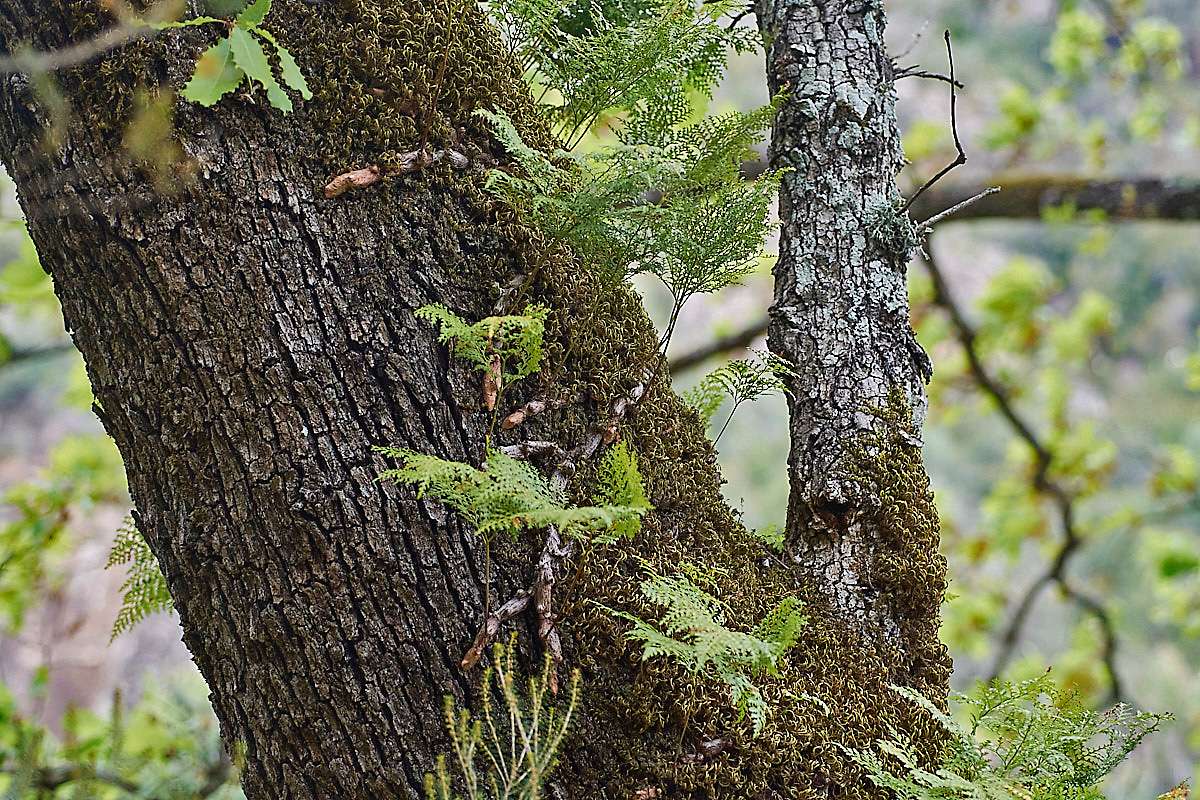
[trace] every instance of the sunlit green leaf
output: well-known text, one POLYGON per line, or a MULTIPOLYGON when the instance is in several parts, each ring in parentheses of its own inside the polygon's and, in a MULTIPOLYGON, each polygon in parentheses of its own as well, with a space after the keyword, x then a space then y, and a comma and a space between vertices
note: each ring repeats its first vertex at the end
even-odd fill
POLYGON ((232 51, 231 39, 223 39, 203 54, 197 63, 194 75, 182 91, 182 96, 191 101, 207 107, 213 106, 225 95, 237 88, 245 74, 237 63, 232 51))
POLYGON ((311 99, 313 95, 309 86, 303 74, 291 53, 271 34, 267 30, 259 29, 255 32, 274 46, 280 62, 280 73, 285 84, 300 93, 305 100, 311 99))

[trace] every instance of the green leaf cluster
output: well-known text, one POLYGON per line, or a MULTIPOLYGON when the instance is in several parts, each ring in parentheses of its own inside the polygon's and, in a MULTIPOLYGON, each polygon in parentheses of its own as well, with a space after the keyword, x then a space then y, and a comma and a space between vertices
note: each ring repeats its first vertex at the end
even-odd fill
POLYGON ((794 598, 785 599, 749 632, 734 630, 725 623, 726 609, 723 603, 700 587, 687 575, 663 576, 652 572, 639 588, 645 599, 663 610, 656 621, 647 621, 629 613, 604 607, 607 612, 634 624, 625 635, 627 640, 643 644, 642 660, 660 657, 671 658, 693 673, 703 673, 726 684, 740 716, 748 715, 757 734, 765 726, 769 712, 768 705, 753 680, 756 675, 776 673, 779 660, 797 641, 805 621, 800 602, 794 598))
POLYGON ((1091 800, 1103 797, 1097 785, 1148 735, 1156 731, 1169 715, 1138 712, 1122 704, 1100 713, 1083 705, 1073 693, 1059 689, 1048 675, 1017 683, 997 681, 981 685, 972 693, 955 698, 968 720, 964 723, 943 712, 920 693, 906 687, 893 687, 898 694, 921 707, 945 730, 946 740, 940 764, 926 770, 913 745, 904 735, 892 729, 890 740, 878 742, 876 751, 848 751, 874 784, 901 800, 1091 800))
POLYGON ((244 800, 236 769, 224 752, 217 721, 208 702, 207 688, 197 673, 189 679, 175 678, 165 684, 150 685, 133 708, 127 708, 119 693, 115 693, 109 714, 100 715, 74 708, 68 709, 55 727, 59 734, 22 714, 6 688, 0 685, 0 798, 18 800, 33 798, 68 797, 84 800, 116 800, 133 797, 161 800, 244 800), (45 787, 48 777, 58 784, 52 791, 45 787))
POLYGON ((50 461, 44 472, 29 480, 12 485, 0 497, 5 520, 0 525, 0 610, 5 628, 14 631, 21 630, 27 613, 64 575, 63 561, 76 543, 72 523, 81 513, 102 503, 116 502, 125 499, 125 489, 119 454, 108 436, 68 436, 58 443, 50 454, 50 461))
POLYGON ((402 460, 401 468, 385 471, 381 478, 416 487, 419 496, 429 496, 453 508, 483 537, 502 532, 514 537, 522 530, 556 526, 563 534, 593 538, 599 541, 611 541, 618 535, 627 535, 631 518, 639 518, 647 508, 628 505, 573 506, 531 465, 493 450, 489 453, 483 469, 404 449, 380 448, 381 453, 402 460))
POLYGON ((543 305, 529 305, 523 315, 491 316, 473 324, 467 322, 440 303, 419 308, 414 314, 419 318, 437 327, 439 331, 439 342, 450 345, 455 356, 470 363, 479 371, 488 372, 492 367, 493 356, 499 356, 501 363, 501 376, 503 384, 529 376, 540 369, 546 320, 549 312, 543 305))
POLYGON ((112 568, 119 565, 127 565, 127 577, 122 586, 123 602, 113 626, 112 639, 128 631, 151 614, 173 610, 173 604, 166 582, 156 558, 131 518, 127 517, 123 525, 119 528, 105 568, 112 568))
MULTIPOLYGON (((253 89, 255 84, 261 86, 272 106, 287 113, 293 111, 293 103, 284 86, 296 91, 307 101, 313 96, 305 78, 293 55, 262 25, 271 8, 272 0, 254 0, 238 14, 230 26, 228 35, 210 47, 198 60, 192 77, 182 91, 183 98, 209 108, 245 82, 253 89), (278 62, 278 80, 264 44, 272 49, 278 62)), ((189 20, 155 25, 161 29, 185 27, 226 22, 212 17, 200 17, 189 20)))

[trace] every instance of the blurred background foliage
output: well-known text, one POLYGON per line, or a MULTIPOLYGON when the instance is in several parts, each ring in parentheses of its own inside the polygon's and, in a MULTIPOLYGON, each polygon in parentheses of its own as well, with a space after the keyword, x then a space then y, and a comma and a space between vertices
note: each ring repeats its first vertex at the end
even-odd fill
MULTIPOLYGON (((1200 768, 1200 222, 1162 221, 1152 206, 1119 221, 1066 201, 1011 218, 943 222, 909 273, 915 328, 935 363, 925 449, 941 514, 953 594, 944 607, 943 635, 955 658, 958 690, 997 674, 1020 680, 1046 671, 1098 706, 1118 699, 1177 717, 1146 743, 1111 778, 1107 794, 1129 800, 1156 797, 1200 768)), ((8 186, 0 210, 0 792, 9 797, 236 798, 236 767, 220 752, 215 721, 171 615, 156 616, 110 642, 126 575, 103 567, 128 507, 120 458, 89 410, 92 401, 80 360, 70 345, 48 280, 37 260, 8 186)), ((942 28, 952 31, 959 80, 958 124, 971 161, 945 180, 966 186, 1015 185, 1034 177, 1074 181, 1137 175, 1200 187, 1200 6, 1192 0, 914 0, 891 4, 889 40, 899 65, 943 71, 942 28)), ((743 408, 718 443, 729 495, 752 527, 781 523, 786 505, 786 406, 776 398, 743 408)), ((899 82, 899 107, 910 166, 900 180, 908 194, 953 157, 945 81, 908 77, 899 82)), ((770 260, 742 286, 688 307, 679 323, 673 354, 679 357, 737 331, 757 331, 771 301, 770 260)), ((125 139, 145 169, 179 160, 168 135, 170 104, 146 103, 125 139)), ((738 56, 711 109, 753 109, 766 100, 761 55, 738 56)), ((735 348, 675 374, 680 390, 694 385, 735 348)), ((670 302, 647 286, 647 302, 656 319, 665 320, 670 302)))

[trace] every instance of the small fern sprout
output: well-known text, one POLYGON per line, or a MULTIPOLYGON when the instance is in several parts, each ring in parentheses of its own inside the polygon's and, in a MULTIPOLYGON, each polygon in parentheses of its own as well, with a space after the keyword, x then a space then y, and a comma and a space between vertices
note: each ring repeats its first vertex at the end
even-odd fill
MULTIPOLYGON (((626 442, 622 441, 611 447, 599 464, 599 484, 593 499, 597 505, 639 509, 644 513, 653 508, 647 497, 634 449, 626 442)), ((613 538, 633 539, 641 529, 641 515, 629 514, 613 524, 610 530, 613 538)))
POLYGON ((439 342, 450 345, 455 356, 470 363, 478 370, 486 372, 494 368, 494 358, 500 357, 502 383, 506 383, 530 376, 540 368, 544 333, 548 309, 539 305, 528 305, 523 315, 488 317, 476 323, 468 323, 441 304, 431 304, 418 309, 414 315, 439 328, 439 342))
POLYGON ((499 644, 494 646, 494 665, 485 671, 482 681, 481 716, 475 720, 467 710, 457 710, 452 696, 445 699, 445 714, 456 766, 466 793, 462 798, 453 792, 451 775, 445 757, 439 757, 434 773, 425 775, 426 800, 536 800, 544 796, 545 783, 553 771, 578 701, 580 678, 578 671, 573 673, 566 701, 558 706, 552 700, 551 659, 547 657, 541 676, 530 678, 522 691, 517 678, 518 670, 514 660, 515 640, 513 636, 507 647, 499 644))
POLYGON ((710 421, 727 397, 732 401, 732 407, 715 440, 719 441, 741 405, 770 395, 787 392, 787 381, 796 373, 789 362, 764 350, 754 351, 750 359, 731 361, 709 374, 684 395, 684 399, 697 411, 706 422, 710 421))
POLYGON ((131 629, 147 617, 155 613, 172 610, 173 606, 166 582, 156 558, 134 523, 132 517, 127 517, 118 530, 106 564, 106 568, 127 564, 127 577, 122 586, 123 600, 112 630, 113 639, 131 629))
POLYGON ((684 575, 664 576, 651 572, 640 588, 645 599, 662 610, 658 620, 650 622, 628 613, 602 606, 608 613, 632 623, 634 627, 625 634, 627 640, 642 643, 642 660, 663 657, 673 659, 690 672, 705 674, 728 685, 733 704, 741 717, 748 714, 756 735, 766 725, 769 708, 752 678, 758 675, 776 673, 779 660, 797 641, 805 621, 800 602, 794 598, 786 598, 750 632, 735 631, 725 624, 725 605, 684 575))

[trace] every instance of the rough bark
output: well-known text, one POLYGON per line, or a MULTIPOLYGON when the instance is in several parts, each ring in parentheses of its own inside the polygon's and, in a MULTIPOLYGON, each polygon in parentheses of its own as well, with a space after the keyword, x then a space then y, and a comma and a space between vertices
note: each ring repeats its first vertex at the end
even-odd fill
MULTIPOLYGON (((241 92, 212 110, 178 106, 177 137, 197 177, 166 194, 126 156, 120 142, 137 83, 182 85, 211 35, 196 29, 137 44, 60 77, 74 114, 54 149, 42 147, 51 107, 21 76, 10 76, 0 92, 0 148, 96 391, 97 410, 124 457, 138 524, 163 566, 192 654, 209 684, 226 744, 246 755, 245 789, 250 799, 417 797, 423 774, 445 748, 440 696, 471 697, 476 677, 459 669, 490 595, 494 603, 529 585, 543 542, 535 535, 495 546, 489 586, 480 542, 441 506, 375 479, 386 464, 371 448, 394 444, 479 463, 489 416, 480 408, 478 376, 454 364, 412 311, 440 301, 470 319, 487 315, 513 274, 539 274, 528 295, 553 308, 544 372, 512 398, 513 408, 541 396, 556 409, 501 435, 500 445, 533 438, 572 448, 606 421, 607 410, 657 364, 654 332, 631 291, 597 286, 566 254, 531 235, 482 194, 483 167, 502 156, 472 110, 498 104, 538 139, 525 92, 490 31, 474 11, 450 20, 442 3, 276 0, 270 23, 309 74, 317 97, 287 118, 241 92), (386 179, 329 200, 322 191, 336 175, 377 165, 386 179), (401 176, 420 141, 467 155, 466 169, 449 158, 401 176)), ((942 684, 922 674, 916 651, 874 648, 841 613, 811 557, 792 562, 770 557, 722 501, 712 446, 660 374, 619 430, 637 448, 655 510, 634 542, 583 549, 560 577, 555 599, 568 664, 584 670, 585 696, 555 792, 563 798, 870 796, 839 745, 869 746, 884 720, 908 719, 877 682, 881 677, 936 692, 942 684), (641 664, 620 623, 595 603, 651 616, 637 589, 646 565, 667 575, 688 561, 705 566, 734 623, 757 621, 784 596, 799 594, 809 602, 810 630, 763 692, 777 710, 767 731, 756 739, 730 709, 726 687, 662 660, 641 664)), ((88 0, 2 0, 0 43, 54 49, 111 23, 88 0)), ((923 492, 910 469, 885 491, 923 492)), ((592 468, 583 468, 571 488, 583 500, 592 468)), ((809 487, 829 464, 795 472, 809 487)), ((830 327, 832 353, 847 343, 846 332, 830 327)), ((845 550, 847 575, 867 552, 845 550)), ((859 374, 829 367, 839 387, 859 374)), ((941 590, 938 574, 913 603, 941 590)), ((534 619, 514 625, 530 642, 534 619)), ((896 464, 910 463, 912 446, 895 453, 896 464)))
POLYGON ((937 553, 937 521, 920 455, 919 431, 925 412, 930 363, 911 331, 904 272, 916 239, 894 181, 904 162, 896 120, 893 70, 885 48, 883 2, 768 0, 759 5, 759 19, 768 43, 767 69, 772 93, 788 93, 776 122, 769 155, 773 168, 790 170, 783 180, 780 203, 782 230, 768 340, 772 350, 798 367, 789 397, 791 435, 788 533, 798 558, 834 611, 832 619, 861 634, 862 647, 884 655, 877 684, 861 688, 865 697, 888 695, 887 683, 915 685, 937 702, 945 696, 949 660, 937 637, 938 611, 945 585, 945 562, 937 553))

